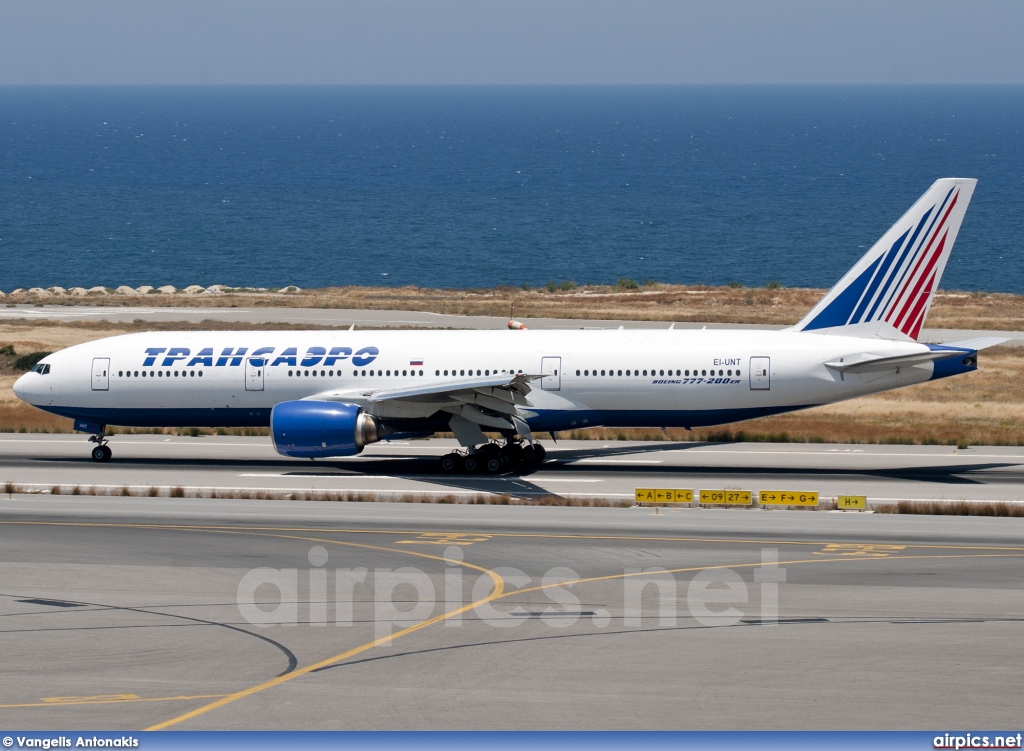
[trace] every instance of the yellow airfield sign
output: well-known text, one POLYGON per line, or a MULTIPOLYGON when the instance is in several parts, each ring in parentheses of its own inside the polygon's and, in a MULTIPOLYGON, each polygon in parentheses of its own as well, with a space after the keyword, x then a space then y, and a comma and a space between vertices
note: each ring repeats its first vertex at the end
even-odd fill
POLYGON ((699 497, 701 505, 751 505, 752 501, 752 495, 751 491, 739 490, 701 490, 699 497))
POLYGON ((759 494, 759 501, 760 505, 782 505, 806 507, 816 507, 818 504, 818 492, 808 491, 762 490, 759 494))
POLYGON ((693 499, 693 489, 643 488, 635 488, 635 503, 692 503, 693 499))

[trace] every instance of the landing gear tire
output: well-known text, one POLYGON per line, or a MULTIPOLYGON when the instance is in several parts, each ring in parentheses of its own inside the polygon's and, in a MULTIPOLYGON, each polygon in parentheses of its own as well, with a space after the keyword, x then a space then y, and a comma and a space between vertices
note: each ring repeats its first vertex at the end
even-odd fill
POLYGON ((476 448, 476 453, 482 458, 498 457, 500 455, 501 449, 497 444, 492 442, 493 443, 484 444, 476 448))
POLYGON ((103 463, 108 462, 112 456, 112 450, 106 445, 98 445, 92 450, 91 455, 93 461, 103 463))
POLYGON ((480 467, 480 461, 476 456, 470 455, 464 458, 463 463, 463 467, 466 473, 472 474, 478 471, 480 467))
POLYGON ((503 462, 496 456, 492 456, 484 460, 484 470, 490 474, 497 474, 503 469, 503 462))
POLYGON ((546 450, 543 445, 537 443, 533 445, 536 453, 536 457, 535 461, 538 463, 543 463, 546 457, 546 450))
POLYGON ((460 470, 462 463, 462 458, 459 454, 451 453, 440 458, 440 467, 443 472, 451 474, 458 472, 460 470))

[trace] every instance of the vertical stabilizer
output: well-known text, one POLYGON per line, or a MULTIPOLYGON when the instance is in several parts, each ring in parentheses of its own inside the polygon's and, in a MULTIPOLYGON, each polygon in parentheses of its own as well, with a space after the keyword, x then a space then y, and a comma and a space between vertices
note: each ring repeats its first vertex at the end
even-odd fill
POLYGON ((856 326, 866 334, 868 330, 897 332, 912 339, 917 339, 939 283, 977 181, 969 178, 944 178, 936 181, 910 209, 794 328, 807 331, 856 326))

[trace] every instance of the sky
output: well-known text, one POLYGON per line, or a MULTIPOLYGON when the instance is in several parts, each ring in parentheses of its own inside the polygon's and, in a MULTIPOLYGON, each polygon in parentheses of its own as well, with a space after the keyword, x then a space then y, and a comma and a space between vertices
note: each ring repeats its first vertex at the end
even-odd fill
POLYGON ((1017 0, 405 0, 5 0, 0 5, 0 84, 1015 84, 1024 83, 1024 2, 1017 0))

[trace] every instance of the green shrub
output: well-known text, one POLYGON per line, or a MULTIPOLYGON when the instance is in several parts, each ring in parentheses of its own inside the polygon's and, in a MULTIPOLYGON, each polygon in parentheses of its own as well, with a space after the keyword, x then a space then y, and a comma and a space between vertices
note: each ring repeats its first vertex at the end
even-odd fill
POLYGON ((634 290, 639 288, 639 285, 635 279, 627 278, 620 278, 616 283, 616 287, 623 290, 634 290))
POLYGON ((41 360, 52 353, 44 350, 43 352, 34 352, 20 357, 13 361, 12 368, 18 371, 26 372, 30 370, 41 360))

